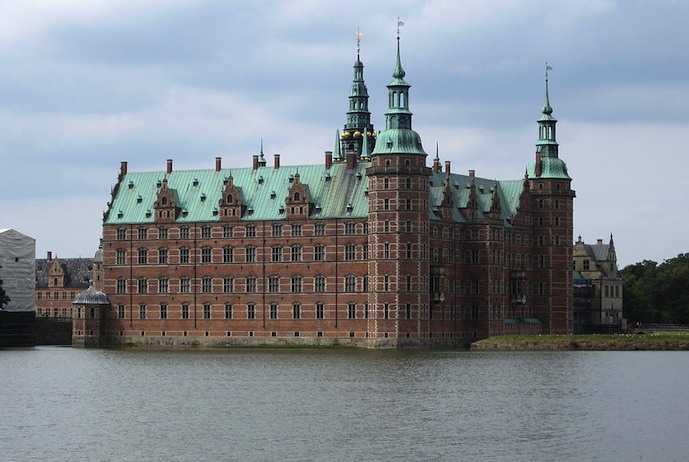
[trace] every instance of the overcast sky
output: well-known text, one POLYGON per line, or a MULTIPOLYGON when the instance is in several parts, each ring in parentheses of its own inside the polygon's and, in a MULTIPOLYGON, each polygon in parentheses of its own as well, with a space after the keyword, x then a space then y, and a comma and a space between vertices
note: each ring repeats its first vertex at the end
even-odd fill
POLYGON ((356 52, 356 29, 362 32, 361 54, 374 126, 382 131, 395 54, 397 17, 405 23, 401 30, 402 63, 411 87, 410 107, 427 152, 434 154, 437 142, 441 161, 451 160, 453 173, 476 170, 477 176, 502 180, 521 178, 536 149, 538 118, 543 105, 545 62, 550 63, 550 98, 558 124, 559 155, 567 163, 576 193, 574 234, 590 244, 613 233, 621 267, 646 259, 660 262, 689 251, 688 163, 689 109, 689 1, 584 0, 570 1, 534 0, 246 1, 162 0, 19 0, 0 2, 0 228, 13 228, 36 239, 36 256, 43 259, 48 249, 60 257, 92 257, 101 237, 101 220, 122 160, 128 162, 130 171, 164 170, 167 158, 174 159, 175 169, 213 168, 216 155, 223 158, 223 167, 246 167, 262 142, 270 164, 274 153, 281 153, 283 165, 322 163, 324 151, 334 149, 335 130, 344 126, 356 52))

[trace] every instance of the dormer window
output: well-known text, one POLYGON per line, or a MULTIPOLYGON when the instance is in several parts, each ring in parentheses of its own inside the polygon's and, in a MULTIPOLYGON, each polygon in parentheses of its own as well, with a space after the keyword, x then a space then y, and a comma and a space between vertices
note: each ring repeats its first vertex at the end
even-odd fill
POLYGON ((164 195, 161 199, 161 205, 166 206, 168 205, 168 198, 165 196, 164 195))
POLYGON ((294 195, 294 201, 296 202, 301 200, 301 196, 299 192, 295 192, 294 195))
POLYGON ((193 183, 192 183, 194 187, 198 186, 199 182, 198 179, 195 178, 193 181, 193 183))
POLYGON ((227 203, 229 204, 233 203, 233 196, 232 194, 228 194, 226 200, 227 203))
POLYGON ((137 203, 141 203, 142 201, 142 197, 140 194, 137 198, 137 203))
POLYGON ((200 199, 203 203, 206 199, 206 197, 205 193, 202 193, 200 197, 200 199))

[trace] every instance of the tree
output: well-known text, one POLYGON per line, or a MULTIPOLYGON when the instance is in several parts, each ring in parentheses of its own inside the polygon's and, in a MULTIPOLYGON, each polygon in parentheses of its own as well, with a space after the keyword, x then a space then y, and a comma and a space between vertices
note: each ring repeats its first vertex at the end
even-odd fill
POLYGON ((680 254, 676 257, 665 261, 659 265, 653 261, 645 261, 628 266, 622 270, 625 302, 625 316, 633 322, 639 321, 645 323, 668 323, 689 324, 689 254, 680 254))
POLYGON ((3 306, 9 302, 10 300, 2 286, 3 282, 0 278, 0 310, 1 310, 3 306))

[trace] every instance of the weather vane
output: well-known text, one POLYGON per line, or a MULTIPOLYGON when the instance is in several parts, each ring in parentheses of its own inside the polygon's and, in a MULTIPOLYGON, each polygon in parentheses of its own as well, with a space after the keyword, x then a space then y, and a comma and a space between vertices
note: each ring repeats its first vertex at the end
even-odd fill
POLYGON ((399 16, 397 19, 397 38, 399 41, 400 35, 400 27, 403 26, 404 26, 404 22, 399 19, 399 16))
POLYGON ((545 74, 546 82, 548 79, 548 71, 553 70, 552 66, 550 66, 546 61, 545 66, 545 74))
POLYGON ((361 36, 363 36, 363 35, 362 31, 361 33, 358 27, 356 32, 357 52, 357 56, 359 56, 360 48, 361 36))

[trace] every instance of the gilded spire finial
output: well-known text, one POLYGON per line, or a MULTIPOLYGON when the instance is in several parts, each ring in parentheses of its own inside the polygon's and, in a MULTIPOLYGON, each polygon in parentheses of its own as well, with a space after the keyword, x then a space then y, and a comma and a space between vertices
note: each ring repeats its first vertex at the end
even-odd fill
POLYGON ((357 60, 359 60, 360 50, 361 37, 363 36, 363 33, 361 33, 358 27, 356 32, 357 52, 357 60))

